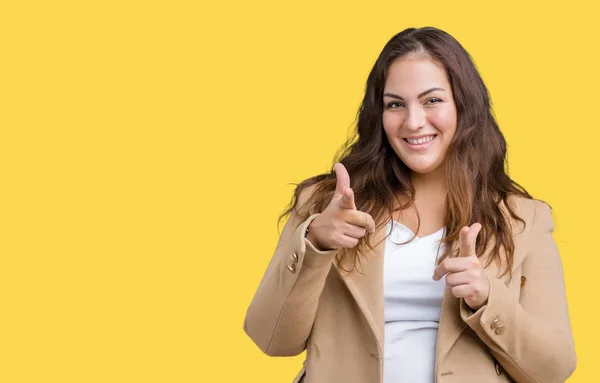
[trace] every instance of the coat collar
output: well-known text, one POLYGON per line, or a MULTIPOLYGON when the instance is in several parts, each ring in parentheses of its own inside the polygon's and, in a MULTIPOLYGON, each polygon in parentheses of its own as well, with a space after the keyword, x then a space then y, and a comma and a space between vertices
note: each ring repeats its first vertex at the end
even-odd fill
MULTIPOLYGON (((372 243, 376 244, 373 251, 367 249, 362 259, 360 270, 349 273, 338 269, 342 278, 365 318, 375 338, 381 356, 383 356, 384 344, 384 307, 383 284, 383 272, 386 230, 388 226, 386 225, 374 233, 372 243)), ((452 295, 450 289, 446 288, 444 294, 440 318, 436 351, 436 363, 452 346, 466 325, 460 316, 459 305, 459 300, 452 295)), ((342 266, 347 270, 352 268, 352 260, 346 259, 342 266)))
MULTIPOLYGON (((384 307, 383 284, 383 263, 387 231, 388 225, 384 225, 373 234, 371 243, 374 244, 374 250, 365 249, 359 268, 360 272, 354 271, 348 273, 337 267, 340 275, 364 316, 376 341, 381 357, 383 357, 384 345, 384 307)), ((444 293, 441 310, 438 331, 436 349, 436 369, 467 325, 462 319, 460 313, 460 300, 452 295, 451 289, 446 286, 444 293)), ((496 275, 498 269, 493 262, 486 270, 487 274, 492 277, 496 275)), ((353 260, 345 259, 342 265, 345 270, 352 270, 353 260)), ((481 257, 483 261, 489 257, 491 248, 481 257)), ((518 264, 516 253, 513 268, 518 264)), ((456 249, 459 244, 454 244, 452 249, 456 249)), ((513 238, 517 241, 518 231, 513 238)))

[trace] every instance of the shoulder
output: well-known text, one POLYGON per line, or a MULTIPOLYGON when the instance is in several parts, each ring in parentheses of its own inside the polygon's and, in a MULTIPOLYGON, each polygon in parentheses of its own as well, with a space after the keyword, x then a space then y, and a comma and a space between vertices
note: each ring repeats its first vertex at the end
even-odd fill
POLYGON ((300 215, 310 215, 315 213, 315 204, 318 202, 312 197, 316 197, 315 194, 322 192, 322 187, 323 181, 322 176, 316 176, 305 180, 298 184, 294 192, 295 203, 294 204, 296 213, 300 215))
POLYGON ((298 206, 301 206, 305 204, 314 194, 318 186, 318 184, 316 183, 303 186, 302 187, 303 183, 302 183, 297 186, 300 190, 300 191, 297 196, 298 204, 298 206))
MULTIPOLYGON (((514 213, 522 219, 525 223, 524 231, 552 231, 554 227, 550 206, 545 202, 541 200, 528 198, 514 195, 508 198, 508 203, 511 207, 514 213)), ((511 217, 509 217, 513 226, 517 225, 519 227, 523 228, 523 224, 515 222, 516 220, 511 217)))

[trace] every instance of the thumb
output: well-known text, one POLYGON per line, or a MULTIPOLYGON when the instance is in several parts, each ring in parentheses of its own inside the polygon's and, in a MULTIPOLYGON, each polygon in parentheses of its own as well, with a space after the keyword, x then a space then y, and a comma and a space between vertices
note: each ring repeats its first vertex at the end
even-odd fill
POLYGON ((464 227, 460 232, 460 256, 470 256, 476 254, 476 243, 477 237, 482 227, 481 223, 476 223, 468 227, 464 227))
POLYGON ((337 179, 335 193, 334 197, 341 198, 343 195, 345 190, 350 187, 350 178, 348 173, 344 165, 340 163, 335 163, 334 168, 336 175, 336 181, 337 179))
POLYGON ((348 187, 343 193, 342 197, 338 203, 339 208, 348 209, 356 210, 356 208, 354 198, 354 194, 352 189, 348 187))

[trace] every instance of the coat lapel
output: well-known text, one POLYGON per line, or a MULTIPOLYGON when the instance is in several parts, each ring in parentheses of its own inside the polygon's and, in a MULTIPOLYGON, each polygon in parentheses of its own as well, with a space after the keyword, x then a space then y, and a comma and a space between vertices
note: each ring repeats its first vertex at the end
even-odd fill
MULTIPOLYGON (((444 294, 440 316, 436 349, 436 372, 441 363, 461 334, 468 325, 463 320, 460 314, 460 300, 453 295, 450 288, 446 286, 444 294)), ((497 278, 499 271, 497 263, 493 262, 485 269, 485 273, 491 278, 497 278)), ((488 248, 480 258, 484 265, 491 255, 491 248, 488 248)), ((505 256, 501 248, 500 253, 501 257, 505 256)), ((459 246, 457 242, 453 247, 455 249, 459 246)), ((515 265, 517 260, 515 257, 515 265)))
MULTIPOLYGON (((383 264, 385 247, 386 225, 374 233, 372 243, 376 244, 373 251, 367 250, 362 260, 361 272, 354 271, 349 274, 338 267, 340 275, 364 316, 375 338, 382 357, 384 349, 384 308, 383 285, 383 264)), ((446 354, 464 329, 466 325, 460 316, 459 305, 459 300, 453 296, 450 289, 446 288, 443 299, 436 350, 436 361, 446 354)), ((342 266, 347 270, 352 268, 353 264, 351 259, 346 259, 342 266)))
MULTIPOLYGON (((460 300, 453 295, 450 288, 446 286, 443 299, 438 330, 438 334, 436 348, 435 369, 438 370, 439 366, 461 334, 467 325, 462 319, 460 312, 460 300)), ((510 222, 512 226, 513 239, 515 242, 515 247, 513 272, 519 264, 522 258, 520 251, 521 247, 516 244, 521 240, 520 235, 523 231, 523 226, 511 219, 510 222)), ((486 274, 491 278, 497 278, 500 270, 496 262, 491 262, 485 269, 486 274)), ((484 252, 480 259, 485 266, 491 255, 492 246, 489 246, 484 252)), ((503 202, 499 205, 504 215, 508 216, 508 210, 503 202)), ((453 245, 453 250, 457 250, 460 247, 458 242, 453 245)), ((500 249, 500 257, 504 259, 505 255, 503 249, 500 249)))
MULTIPOLYGON (((364 316, 376 340, 379 351, 383 356, 384 314, 383 283, 383 258, 385 246, 386 225, 376 231, 373 235, 371 243, 374 244, 374 252, 367 248, 364 252, 358 272, 355 270, 349 273, 342 270, 338 267, 340 275, 364 316)), ((351 270, 354 262, 350 259, 346 259, 342 265, 344 269, 351 270)))
MULTIPOLYGON (((450 288, 446 286, 444 293, 439 321, 436 347, 435 368, 436 372, 441 362, 467 325, 462 319, 460 315, 460 300, 453 295, 450 288)), ((453 245, 453 250, 457 249, 459 245, 457 243, 453 245)))
MULTIPOLYGON (((348 273, 337 267, 340 275, 364 316, 376 340, 381 355, 383 358, 384 332, 383 262, 384 258, 386 230, 388 226, 384 225, 374 233, 371 243, 375 244, 374 251, 365 250, 360 269, 361 272, 355 271, 348 273)), ((436 348, 436 369, 459 337, 462 332, 467 326, 460 316, 460 300, 453 296, 450 288, 446 287, 443 298, 441 310, 436 348)), ((495 276, 498 270, 497 266, 492 262, 485 271, 491 276, 495 276)), ((344 269, 351 270, 354 262, 350 259, 346 259, 342 265, 344 269)), ((489 250, 482 258, 483 263, 489 255, 489 250)), ((512 237, 517 241, 519 232, 512 237)), ((459 245, 455 243, 452 248, 456 249, 459 245)), ((514 264, 518 264, 517 257, 514 264)))
MULTIPOLYGON (((372 243, 376 244, 373 251, 367 250, 362 260, 361 272, 354 271, 350 273, 345 272, 338 267, 340 275, 364 316, 375 338, 381 354, 383 357, 384 331, 384 308, 383 285, 383 264, 385 247, 386 225, 375 232, 372 243)), ((460 316, 459 305, 459 300, 452 295, 450 289, 446 288, 443 300, 438 336, 438 341, 436 351, 436 360, 447 352, 454 343, 466 325, 460 316)), ((351 259, 346 259, 343 265, 344 269, 351 269, 353 265, 351 259)))

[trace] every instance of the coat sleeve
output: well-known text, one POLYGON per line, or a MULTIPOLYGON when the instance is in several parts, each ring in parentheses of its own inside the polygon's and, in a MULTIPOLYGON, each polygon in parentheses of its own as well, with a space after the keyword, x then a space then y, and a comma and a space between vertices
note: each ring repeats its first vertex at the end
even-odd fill
MULTIPOLYGON (((304 221, 300 223, 297 212, 293 210, 285 224, 271 260, 266 270, 245 316, 244 329, 247 334, 264 353, 271 356, 290 356, 297 355, 304 351, 313 325, 320 296, 337 250, 318 251, 304 235, 306 229, 318 214, 313 214, 304 221)), ((297 206, 302 206, 310 193, 309 187, 300 194, 297 206)))
POLYGON ((470 328, 474 330, 510 376, 518 382, 535 383, 563 383, 574 372, 576 365, 576 357, 567 304, 562 264, 557 247, 552 235, 554 225, 549 206, 542 202, 534 200, 534 212, 531 228, 530 248, 521 266, 522 275, 527 278, 517 303, 501 279, 488 276, 491 288, 487 304, 473 313, 461 298, 461 315, 470 328))

